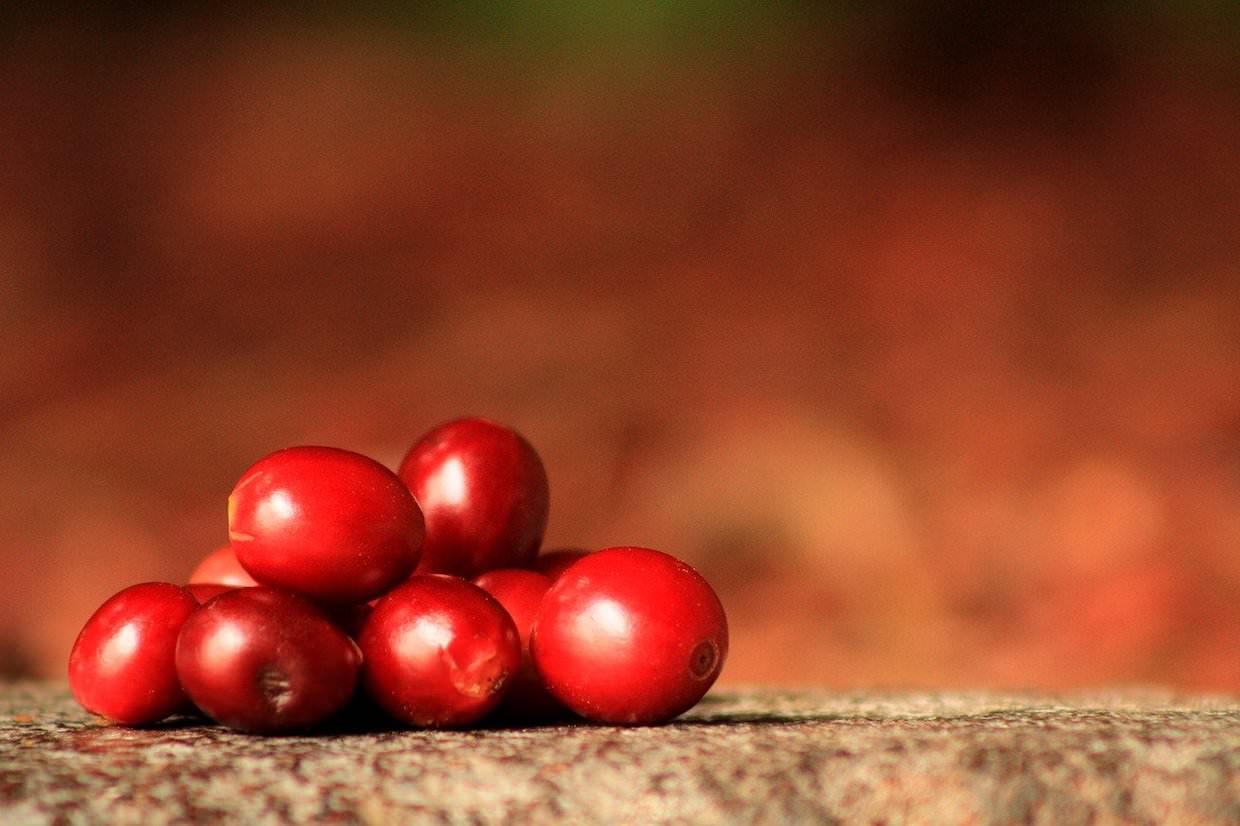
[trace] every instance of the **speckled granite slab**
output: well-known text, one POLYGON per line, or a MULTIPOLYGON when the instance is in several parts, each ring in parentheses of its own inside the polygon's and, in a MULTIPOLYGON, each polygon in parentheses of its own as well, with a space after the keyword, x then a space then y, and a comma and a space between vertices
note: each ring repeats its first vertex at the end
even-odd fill
POLYGON ((0 685, 0 823, 81 823, 154 824, 195 822, 404 824, 409 823, 851 823, 1240 824, 1240 698, 1124 693, 1052 698, 974 693, 884 695, 762 690, 720 691, 676 723, 654 728, 625 729, 579 724, 539 728, 436 732, 397 730, 340 731, 320 736, 269 738, 243 735, 188 720, 142 730, 109 726, 78 709, 62 685, 0 685))

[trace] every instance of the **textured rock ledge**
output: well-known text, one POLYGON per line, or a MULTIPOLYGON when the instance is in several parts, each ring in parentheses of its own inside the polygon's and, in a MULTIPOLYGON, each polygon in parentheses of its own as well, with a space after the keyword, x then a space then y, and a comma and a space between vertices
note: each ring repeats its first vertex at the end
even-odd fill
POLYGON ((985 694, 836 694, 817 691, 719 691, 682 719, 664 727, 633 729, 583 725, 448 732, 374 730, 279 738, 248 737, 189 720, 141 730, 109 726, 77 709, 62 685, 0 684, 0 823, 59 823, 306 822, 375 824, 564 822, 821 823, 1240 823, 1240 698, 1127 692, 1059 697, 985 694))

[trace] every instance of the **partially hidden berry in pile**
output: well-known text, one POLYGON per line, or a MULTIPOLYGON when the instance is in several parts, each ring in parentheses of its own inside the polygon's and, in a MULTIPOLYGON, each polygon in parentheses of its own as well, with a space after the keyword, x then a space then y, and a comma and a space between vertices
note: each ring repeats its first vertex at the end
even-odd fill
POLYGON ((214 584, 235 587, 250 587, 258 584, 250 574, 241 566, 231 545, 226 545, 211 552, 200 561, 188 578, 188 583, 192 585, 201 584, 214 584))
POLYGON ((514 677, 510 688, 500 705, 499 710, 509 720, 519 722, 532 722, 564 715, 565 709, 546 689, 534 666, 528 650, 530 634, 543 597, 553 582, 539 572, 519 569, 498 569, 482 574, 474 580, 475 584, 493 596, 511 616, 517 628, 521 640, 522 660, 520 669, 514 677))

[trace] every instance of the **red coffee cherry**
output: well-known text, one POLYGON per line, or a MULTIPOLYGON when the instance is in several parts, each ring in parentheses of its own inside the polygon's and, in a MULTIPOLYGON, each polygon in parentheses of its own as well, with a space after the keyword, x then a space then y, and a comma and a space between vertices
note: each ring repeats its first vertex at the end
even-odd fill
POLYGON ((263 587, 233 589, 206 602, 185 621, 176 645, 176 669, 186 693, 203 712, 217 722, 236 729, 260 733, 276 733, 308 728, 330 717, 346 705, 355 688, 362 655, 354 642, 313 604, 295 595, 263 587))
POLYGON ((128 587, 108 599, 88 620, 77 637, 70 654, 68 669, 69 685, 77 701, 88 710, 119 723, 135 725, 157 722, 186 706, 187 701, 178 681, 175 666, 175 651, 177 636, 185 620, 199 605, 188 591, 171 583, 149 582, 128 587))
POLYGON ((363 684, 370 697, 392 716, 417 726, 438 727, 464 726, 480 719, 497 706, 521 665, 521 646, 516 626, 498 602, 481 589, 464 580, 444 575, 416 575, 375 603, 358 639, 364 657, 363 684))
POLYGON ((522 652, 521 666, 499 707, 499 712, 507 717, 518 720, 540 720, 564 714, 565 708, 550 695, 533 665, 529 652, 529 636, 543 596, 553 583, 549 578, 537 572, 519 569, 497 569, 483 574, 476 578, 474 584, 491 594, 503 607, 513 619, 519 634, 522 652))
POLYGON ((672 719, 697 703, 717 678, 727 655, 728 639, 725 611, 711 587, 693 568, 665 553, 643 548, 626 547, 601 550, 574 564, 545 594, 532 633, 530 649, 537 668, 550 692, 571 710, 591 720, 619 724, 652 724, 672 719))
POLYGON ((576 548, 566 548, 543 551, 531 563, 530 568, 548 577, 554 582, 573 564, 579 560, 589 555, 589 551, 576 548))
POLYGON ((229 498, 229 529, 232 546, 241 565, 261 584, 282 588, 323 602, 360 603, 380 595, 407 577, 417 564, 424 531, 422 514, 406 486, 387 467, 359 454, 334 448, 306 446, 280 450, 260 460, 243 475, 229 498))
POLYGON ((202 559, 188 578, 188 584, 217 584, 235 587, 251 587, 258 584, 253 578, 240 564, 231 546, 224 546, 212 552, 202 559))
POLYGON ((443 424, 422 437, 411 449, 398 470, 421 507, 426 518, 426 537, 419 573, 449 573, 467 577, 495 568, 526 566, 537 553, 548 519, 549 491, 546 472, 534 448, 516 431, 486 419, 466 418, 443 424))

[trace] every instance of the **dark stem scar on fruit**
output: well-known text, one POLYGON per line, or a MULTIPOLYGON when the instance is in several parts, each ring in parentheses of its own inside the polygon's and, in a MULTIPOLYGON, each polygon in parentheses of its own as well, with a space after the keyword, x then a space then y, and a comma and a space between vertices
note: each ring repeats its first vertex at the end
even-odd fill
POLYGON ((718 648, 714 640, 707 640, 698 644, 693 650, 690 656, 689 667, 690 674, 694 679, 701 680, 707 678, 714 670, 719 658, 718 648))
POLYGON ((481 698, 498 692, 507 680, 508 675, 502 664, 498 651, 493 651, 489 656, 478 658, 464 668, 460 665, 447 647, 441 647, 440 655, 448 670, 453 687, 462 695, 473 698, 481 698))
POLYGON ((257 678, 258 687, 264 699, 271 708, 276 711, 281 711, 292 699, 291 685, 288 676, 280 669, 273 665, 266 665, 259 672, 257 678))

